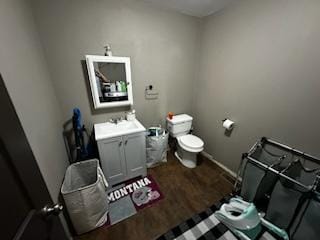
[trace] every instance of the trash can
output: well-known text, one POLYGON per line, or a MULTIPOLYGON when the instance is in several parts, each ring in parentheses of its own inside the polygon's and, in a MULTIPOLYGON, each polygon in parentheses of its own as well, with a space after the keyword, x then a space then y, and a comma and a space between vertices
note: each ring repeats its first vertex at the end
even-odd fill
POLYGON ((93 159, 75 163, 69 166, 67 169, 61 190, 61 193, 64 199, 66 207, 73 225, 77 233, 80 234, 87 232, 103 225, 107 221, 108 205, 108 200, 106 191, 108 185, 104 175, 99 165, 99 161, 96 159, 93 159))
POLYGON ((148 135, 146 141, 146 147, 147 167, 150 168, 159 165, 160 163, 167 162, 168 139, 169 134, 168 133, 165 129, 153 127, 148 129, 148 135))

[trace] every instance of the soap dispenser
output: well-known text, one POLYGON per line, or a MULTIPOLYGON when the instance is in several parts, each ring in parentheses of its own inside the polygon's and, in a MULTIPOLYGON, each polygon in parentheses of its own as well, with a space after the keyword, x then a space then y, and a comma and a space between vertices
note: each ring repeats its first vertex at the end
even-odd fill
POLYGON ((112 56, 111 46, 108 44, 104 47, 105 49, 105 56, 112 56))

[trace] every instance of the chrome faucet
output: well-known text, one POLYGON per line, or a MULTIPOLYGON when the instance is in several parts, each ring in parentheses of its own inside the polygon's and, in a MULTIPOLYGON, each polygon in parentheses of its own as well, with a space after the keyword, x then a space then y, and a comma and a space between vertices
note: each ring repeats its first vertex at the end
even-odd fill
POLYGON ((112 118, 108 121, 115 124, 117 124, 125 119, 123 117, 119 117, 117 118, 112 118))

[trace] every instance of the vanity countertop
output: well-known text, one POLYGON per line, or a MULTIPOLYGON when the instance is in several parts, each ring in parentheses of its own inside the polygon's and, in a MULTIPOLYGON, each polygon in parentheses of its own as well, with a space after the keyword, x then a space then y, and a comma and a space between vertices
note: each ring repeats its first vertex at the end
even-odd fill
POLYGON ((113 137, 116 137, 135 133, 142 132, 146 131, 145 127, 136 119, 131 121, 123 120, 117 123, 113 123, 109 122, 94 124, 95 137, 96 141, 113 137))

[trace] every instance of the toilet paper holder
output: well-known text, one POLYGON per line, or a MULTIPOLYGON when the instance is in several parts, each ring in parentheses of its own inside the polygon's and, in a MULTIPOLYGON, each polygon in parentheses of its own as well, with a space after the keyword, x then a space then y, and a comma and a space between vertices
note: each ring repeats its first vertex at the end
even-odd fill
POLYGON ((233 129, 235 125, 235 123, 231 120, 227 118, 226 118, 222 120, 222 124, 224 128, 228 131, 234 130, 233 129), (228 122, 225 124, 225 123, 227 120, 228 122))

